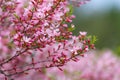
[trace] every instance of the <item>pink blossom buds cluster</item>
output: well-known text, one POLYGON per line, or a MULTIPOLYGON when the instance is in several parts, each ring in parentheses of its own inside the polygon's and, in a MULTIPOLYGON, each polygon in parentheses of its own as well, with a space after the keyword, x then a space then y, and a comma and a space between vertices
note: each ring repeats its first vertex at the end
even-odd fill
POLYGON ((59 68, 61 71, 61 67, 71 60, 76 61, 78 60, 77 56, 84 56, 85 51, 86 52, 90 50, 88 49, 94 49, 94 45, 91 39, 88 37, 86 32, 82 32, 77 36, 73 36, 72 33, 74 26, 72 23, 72 19, 76 17, 70 13, 70 4, 69 0, 0 0, 0 79, 3 80, 12 80, 16 79, 15 80, 19 77, 25 76, 26 72, 29 76, 29 73, 33 70, 37 72, 41 72, 42 68, 46 68, 55 67, 59 68), (71 24, 71 26, 68 26, 67 23, 71 24))
POLYGON ((94 52, 90 52, 93 54, 89 54, 83 58, 79 58, 81 59, 77 62, 72 62, 72 61, 68 63, 68 64, 64 66, 63 71, 61 71, 56 68, 48 69, 45 74, 48 79, 47 80, 74 80, 119 80, 120 78, 120 68, 119 70, 120 63, 120 59, 114 55, 113 54, 111 51, 106 51, 102 52, 96 51, 92 51, 94 52))
POLYGON ((84 57, 80 58, 80 60, 76 62, 72 61, 69 62, 62 67, 62 71, 60 70, 56 67, 48 68, 49 69, 42 68, 41 72, 35 72, 34 70, 29 72, 29 75, 23 76, 20 77, 15 80, 35 80, 39 79, 46 80, 119 80, 120 78, 120 70, 119 68, 120 64, 120 60, 117 56, 113 55, 113 53, 112 52, 108 50, 109 51, 100 52, 102 51, 93 51, 89 52, 92 54, 88 54, 84 57))

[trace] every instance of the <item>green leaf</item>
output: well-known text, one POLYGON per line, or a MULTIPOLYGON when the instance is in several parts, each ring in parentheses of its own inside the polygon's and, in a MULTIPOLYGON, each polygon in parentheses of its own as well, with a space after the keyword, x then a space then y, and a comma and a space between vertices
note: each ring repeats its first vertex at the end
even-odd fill
POLYGON ((72 24, 71 27, 67 28, 69 29, 67 30, 71 32, 75 30, 75 27, 72 27, 72 24))
POLYGON ((12 14, 18 19, 19 19, 19 17, 16 13, 12 14))
POLYGON ((93 44, 98 40, 96 36, 94 34, 93 36, 89 35, 90 36, 86 36, 88 37, 86 38, 91 40, 91 44, 93 44))
POLYGON ((92 36, 91 43, 93 44, 98 40, 96 36, 92 36))
POLYGON ((72 5, 68 5, 69 10, 70 9, 68 13, 67 12, 67 16, 74 14, 73 13, 73 6, 72 5))

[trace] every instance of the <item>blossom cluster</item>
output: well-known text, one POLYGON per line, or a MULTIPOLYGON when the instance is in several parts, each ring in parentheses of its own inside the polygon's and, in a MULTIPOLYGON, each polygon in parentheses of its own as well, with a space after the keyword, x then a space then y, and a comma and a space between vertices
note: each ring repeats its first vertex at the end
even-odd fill
MULTIPOLYGON (((87 37, 87 33, 85 32, 80 32, 78 36, 74 36, 72 33, 73 28, 74 30, 74 26, 72 23, 72 19, 76 18, 75 17, 75 16, 71 14, 71 10, 70 5, 71 0, 20 0, 0 0, 0 80, 13 80, 26 75, 27 74, 29 75, 32 70, 33 74, 39 72, 41 73, 42 68, 58 67, 61 71, 61 67, 71 60, 76 61, 78 60, 77 56, 84 56, 85 51, 86 52, 90 50, 88 49, 94 49, 94 45, 89 37, 87 37), (72 25, 68 25, 68 23, 70 24, 72 25)), ((80 1, 78 2, 82 2, 84 1, 80 1)))
POLYGON ((54 68, 46 70, 46 74, 45 74, 48 79, 45 80, 50 80, 76 80, 119 80, 120 78, 120 67, 119 69, 120 64, 120 60, 117 56, 113 55, 113 54, 110 50, 102 52, 98 51, 92 51, 91 54, 89 54, 83 58, 79 58, 81 59, 77 62, 70 62, 66 65, 64 67, 63 71, 60 71, 56 68, 54 68))
POLYGON ((46 68, 42 68, 41 72, 37 72, 33 71, 29 72, 29 75, 23 76, 16 79, 17 80, 39 80, 37 79, 42 80, 119 80, 120 78, 120 70, 119 68, 120 64, 120 60, 117 56, 113 55, 113 52, 109 50, 105 50, 107 51, 91 51, 90 54, 85 55, 85 57, 79 58, 80 60, 76 62, 72 61, 68 62, 67 64, 63 66, 62 71, 55 67, 44 69, 46 68))

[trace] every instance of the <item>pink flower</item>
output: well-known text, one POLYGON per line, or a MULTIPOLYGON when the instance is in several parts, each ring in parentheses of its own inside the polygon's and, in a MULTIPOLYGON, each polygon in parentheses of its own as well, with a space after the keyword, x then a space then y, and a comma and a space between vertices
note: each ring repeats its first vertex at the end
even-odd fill
POLYGON ((79 31, 80 35, 85 36, 86 36, 87 32, 80 32, 79 31))
POLYGON ((106 51, 102 53, 98 51, 94 52, 90 52, 92 53, 90 54, 85 57, 80 59, 80 61, 76 62, 70 62, 64 66, 63 65, 63 69, 62 67, 63 71, 61 71, 56 68, 48 69, 46 73, 49 76, 54 77, 55 80, 59 80, 59 78, 62 78, 66 80, 83 80, 81 79, 86 80, 119 80, 120 78, 120 73, 119 75, 120 71, 119 67, 120 65, 120 60, 114 55, 113 55, 111 51, 106 51), (96 54, 96 53, 100 53, 101 54, 96 54))
MULTIPOLYGON (((67 23, 71 24, 72 20, 75 16, 71 14, 69 14, 70 8, 69 10, 69 5, 71 5, 69 0, 3 0, 1 1, 0 2, 0 51, 0 79, 3 80, 3 79, 8 80, 8 79, 13 80, 11 79, 20 80, 36 80, 40 78, 44 80, 50 80, 50 78, 45 74, 43 69, 54 67, 57 67, 57 69, 62 70, 61 67, 65 65, 67 63, 72 60, 76 61, 78 60, 77 56, 83 56, 85 52, 92 48, 90 47, 91 43, 86 43, 87 39, 86 34, 85 32, 81 32, 79 36, 73 36, 71 31, 69 29, 69 25, 68 27, 67 23), (1 74, 3 75, 5 76, 1 76, 1 74)), ((67 77, 66 79, 65 75, 63 79, 67 80, 67 77)), ((74 29, 74 25, 70 25, 73 27, 74 29)))
POLYGON ((32 43, 30 42, 31 38, 26 37, 28 36, 23 36, 23 41, 27 43, 32 43))

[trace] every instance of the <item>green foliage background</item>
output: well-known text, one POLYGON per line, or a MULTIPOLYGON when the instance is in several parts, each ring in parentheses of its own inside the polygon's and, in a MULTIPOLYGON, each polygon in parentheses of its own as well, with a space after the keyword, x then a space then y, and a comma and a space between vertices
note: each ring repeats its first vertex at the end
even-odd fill
POLYGON ((75 23, 76 27, 75 31, 74 32, 75 35, 77 35, 79 31, 86 31, 89 33, 87 34, 96 35, 98 40, 97 39, 96 45, 97 49, 107 49, 105 48, 111 49, 119 53, 117 54, 120 54, 120 47, 119 49, 120 45, 120 9, 119 11, 116 7, 112 7, 112 8, 106 11, 100 12, 94 12, 91 14, 85 14, 82 10, 82 9, 75 8, 74 11, 75 16, 76 14, 76 19, 74 19, 73 23, 75 23))

